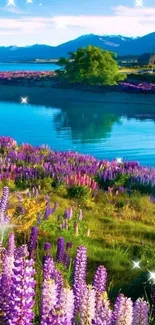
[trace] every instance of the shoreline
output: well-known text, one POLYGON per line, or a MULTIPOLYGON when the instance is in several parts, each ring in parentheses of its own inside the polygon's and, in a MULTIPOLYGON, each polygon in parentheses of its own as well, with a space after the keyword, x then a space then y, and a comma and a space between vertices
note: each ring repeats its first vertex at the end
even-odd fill
POLYGON ((86 91, 71 89, 66 89, 50 87, 43 88, 41 87, 34 87, 26 86, 20 85, 22 86, 4 85, 0 85, 0 100, 8 102, 21 102, 21 97, 28 97, 28 103, 31 104, 48 106, 55 105, 57 106, 62 105, 62 99, 67 105, 67 102, 71 102, 96 103, 100 104, 104 103, 115 104, 128 104, 151 105, 155 105, 155 98, 154 94, 143 94, 120 92, 115 91, 111 98, 111 92, 107 91, 103 93, 99 92, 94 92, 86 91), (121 100, 119 99, 121 95, 121 100))
POLYGON ((118 85, 109 86, 97 85, 81 84, 77 83, 71 84, 66 80, 64 80, 57 76, 56 71, 20 71, 16 72, 0 72, 0 87, 4 86, 25 87, 41 88, 48 89, 46 88, 55 89, 61 89, 67 91, 73 91, 71 90, 77 91, 93 93, 105 94, 107 91, 112 93, 116 92, 120 93, 139 94, 155 94, 155 84, 150 82, 134 81, 128 78, 123 82, 119 82, 118 85))

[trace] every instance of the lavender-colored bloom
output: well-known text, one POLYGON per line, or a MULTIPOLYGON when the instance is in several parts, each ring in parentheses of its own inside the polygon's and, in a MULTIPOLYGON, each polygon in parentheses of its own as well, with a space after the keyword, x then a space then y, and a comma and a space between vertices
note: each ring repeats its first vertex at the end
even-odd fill
POLYGON ((76 256, 74 264, 74 276, 73 283, 75 287, 76 285, 77 284, 82 283, 86 281, 86 274, 87 256, 87 252, 86 247, 82 246, 79 246, 77 249, 76 256))
POLYGON ((34 253, 37 246, 38 230, 38 228, 36 227, 32 227, 29 241, 28 243, 28 247, 29 257, 32 258, 34 257, 34 253))
POLYGON ((83 325, 88 324, 86 325, 91 325, 95 318, 95 291, 93 288, 89 287, 85 287, 85 291, 84 289, 81 299, 80 310, 80 317, 79 315, 80 320, 80 324, 83 325))
POLYGON ((8 242, 7 252, 9 256, 14 256, 15 248, 15 238, 14 233, 10 233, 9 237, 8 242))
POLYGON ((51 244, 51 243, 46 242, 44 245, 44 250, 46 251, 50 251, 52 245, 51 244))
POLYGON ((74 297, 73 290, 71 289, 65 288, 63 289, 64 293, 64 305, 63 307, 66 315, 67 325, 72 325, 72 322, 74 314, 74 297))
POLYGON ((101 294, 103 294, 106 289, 107 273, 107 272, 104 266, 99 266, 95 274, 93 285, 97 292, 101 294))
POLYGON ((61 292, 63 287, 63 283, 64 283, 62 275, 60 271, 59 270, 55 270, 55 274, 54 276, 55 282, 57 286, 57 294, 58 302, 60 297, 61 296, 61 292))
POLYGON ((123 294, 120 294, 117 298, 114 307, 114 309, 112 317, 112 325, 132 325, 133 323, 133 304, 130 298, 125 298, 123 294))
POLYGON ((66 209, 64 213, 64 218, 67 219, 71 219, 73 212, 71 207, 70 209, 66 209))
POLYGON ((64 259, 65 249, 65 242, 63 237, 59 237, 57 243, 57 251, 56 258, 57 262, 62 263, 63 263, 64 259))
POLYGON ((3 322, 4 322, 9 309, 9 303, 11 292, 12 276, 13 272, 14 258, 14 244, 12 238, 13 238, 11 235, 11 243, 9 243, 9 248, 5 253, 3 256, 2 263, 2 271, 0 277, 0 313, 2 316, 3 322))
POLYGON ((32 311, 34 304, 34 296, 35 294, 34 289, 35 285, 34 276, 35 272, 33 267, 34 263, 32 259, 28 261, 28 252, 26 246, 22 246, 17 250, 14 264, 12 280, 10 295, 7 318, 7 323, 12 325, 16 325, 21 323, 21 321, 23 325, 28 325, 32 324, 34 318, 34 314, 32 311))
POLYGON ((66 244, 66 251, 64 255, 64 262, 63 262, 65 267, 68 268, 69 268, 71 260, 71 258, 68 252, 69 249, 72 248, 72 242, 70 242, 66 244))
POLYGON ((50 255, 47 254, 44 259, 43 272, 43 279, 46 280, 55 279, 55 265, 53 260, 50 255))
POLYGON ((31 198, 31 194, 29 189, 27 189, 26 192, 27 197, 31 198))
POLYGON ((155 322, 155 285, 153 285, 152 288, 152 314, 154 322, 155 322))
POLYGON ((58 206, 58 204, 59 203, 55 202, 53 208, 51 210, 51 214, 53 214, 56 210, 58 206))
POLYGON ((83 297, 82 299, 84 293, 86 289, 86 273, 87 255, 87 251, 85 247, 84 246, 80 246, 77 248, 76 257, 74 263, 74 272, 73 285, 73 289, 75 297, 74 306, 74 314, 76 318, 78 314, 80 312, 80 308, 82 301, 83 297))
POLYGON ((9 197, 9 189, 8 187, 4 187, 3 190, 2 196, 0 202, 0 223, 3 223, 1 224, 5 223, 6 219, 6 216, 5 215, 8 203, 9 197))
POLYGON ((42 290, 41 309, 41 325, 51 325, 53 324, 52 321, 50 314, 50 313, 54 311, 55 306, 57 302, 57 287, 54 281, 55 280, 50 280, 44 279, 44 281, 42 286, 42 290))
POLYGON ((96 304, 97 307, 95 309, 95 318, 93 322, 94 325, 112 325, 112 312, 110 308, 110 305, 109 300, 105 299, 101 299, 100 295, 99 298, 99 299, 96 304))
POLYGON ((133 312, 133 324, 131 325, 149 325, 149 308, 147 302, 144 301, 140 299, 137 299, 134 305, 133 312))
POLYGON ((51 211, 50 204, 51 203, 47 202, 46 209, 45 210, 44 219, 47 220, 51 214, 51 211))
POLYGON ((18 192, 17 195, 18 201, 21 203, 23 199, 22 200, 22 196, 20 192, 18 192))

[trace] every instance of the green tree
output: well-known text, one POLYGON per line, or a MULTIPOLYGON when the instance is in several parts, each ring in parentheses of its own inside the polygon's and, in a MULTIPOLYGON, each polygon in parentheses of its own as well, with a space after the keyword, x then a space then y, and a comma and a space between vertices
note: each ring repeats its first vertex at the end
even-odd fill
POLYGON ((71 83, 82 83, 94 85, 98 84, 99 85, 116 85, 120 80, 124 80, 126 77, 126 75, 120 73, 116 59, 116 54, 112 52, 106 51, 94 46, 89 45, 88 47, 84 48, 80 48, 75 52, 69 52, 69 59, 64 58, 60 58, 59 63, 57 63, 65 69, 63 70, 57 70, 59 76, 61 76, 67 80, 71 83))

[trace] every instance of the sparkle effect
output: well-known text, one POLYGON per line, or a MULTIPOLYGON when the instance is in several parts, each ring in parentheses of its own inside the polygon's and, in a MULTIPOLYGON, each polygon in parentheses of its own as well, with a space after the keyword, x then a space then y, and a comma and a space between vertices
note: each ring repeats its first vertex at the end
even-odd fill
POLYGON ((143 7, 143 0, 136 0, 136 4, 135 7, 143 7))
POLYGON ((67 24, 67 23, 66 19, 65 19, 61 17, 58 19, 57 18, 53 20, 56 25, 56 29, 66 29, 67 30, 68 29, 67 24))
POLYGON ((118 164, 122 163, 122 158, 117 158, 116 161, 118 164))
POLYGON ((150 272, 149 270, 149 274, 150 276, 149 281, 152 281, 154 285, 155 283, 155 272, 150 272))
POLYGON ((31 3, 32 5, 33 1, 31 0, 26 0, 27 5, 28 4, 31 3))
POLYGON ((21 104, 27 104, 28 97, 23 98, 22 96, 21 98, 21 104))
POLYGON ((7 6, 11 6, 11 5, 15 6, 15 0, 8 0, 7 6))
POLYGON ((137 261, 133 261, 133 269, 138 268, 140 269, 140 261, 136 262, 137 261))

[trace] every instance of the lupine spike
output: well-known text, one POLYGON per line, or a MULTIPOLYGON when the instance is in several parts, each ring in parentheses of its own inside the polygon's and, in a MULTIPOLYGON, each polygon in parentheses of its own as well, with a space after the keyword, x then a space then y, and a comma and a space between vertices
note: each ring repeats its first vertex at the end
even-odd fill
POLYGON ((35 250, 37 246, 38 230, 38 228, 36 227, 32 227, 30 237, 28 244, 28 250, 30 259, 31 258, 33 258, 35 253, 35 250))
POLYGON ((33 267, 34 261, 28 259, 28 252, 26 246, 22 246, 17 250, 14 264, 12 280, 9 301, 7 319, 8 324, 15 325, 20 324, 27 325, 31 325, 33 321, 34 317, 33 308, 34 304, 34 300, 35 290, 34 292, 35 284, 34 276, 35 272, 33 267))
POLYGON ((149 323, 149 308, 147 302, 144 301, 140 299, 137 299, 134 305, 133 312, 133 324, 131 325, 148 325, 149 323))
POLYGON ((57 251, 56 258, 57 262, 62 263, 63 263, 64 259, 65 251, 65 242, 63 237, 59 237, 57 243, 57 251))
POLYGON ((130 298, 125 298, 123 294, 120 294, 117 298, 114 307, 114 311, 112 317, 112 325, 132 325, 133 321, 133 304, 130 298))

